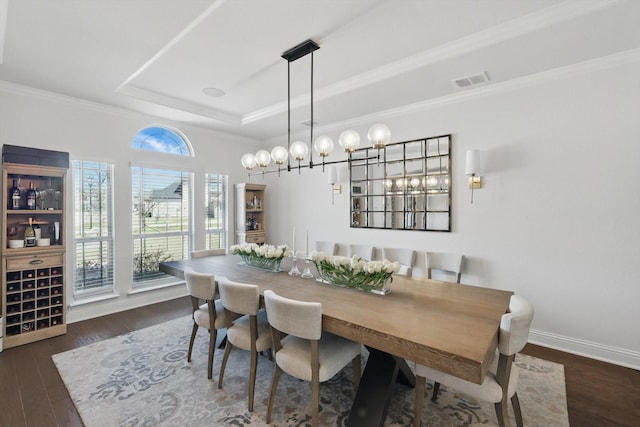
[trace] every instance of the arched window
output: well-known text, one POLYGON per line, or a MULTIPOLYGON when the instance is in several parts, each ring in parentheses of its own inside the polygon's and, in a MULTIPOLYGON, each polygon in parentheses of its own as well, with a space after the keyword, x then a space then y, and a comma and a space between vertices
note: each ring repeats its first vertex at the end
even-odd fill
POLYGON ((143 129, 137 133, 132 142, 132 148, 137 149, 178 155, 192 157, 193 153, 185 137, 177 130, 159 126, 152 126, 143 129))

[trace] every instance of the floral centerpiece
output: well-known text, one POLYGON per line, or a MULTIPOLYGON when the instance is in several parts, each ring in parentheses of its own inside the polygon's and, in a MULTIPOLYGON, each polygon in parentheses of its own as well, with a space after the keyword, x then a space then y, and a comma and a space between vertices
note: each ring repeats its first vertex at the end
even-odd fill
POLYGON ((326 282, 340 286, 362 290, 382 294, 388 293, 388 286, 393 279, 392 274, 398 272, 400 268, 399 262, 391 262, 387 260, 377 261, 367 261, 363 260, 358 256, 351 257, 337 256, 330 255, 322 252, 312 252, 311 258, 315 265, 321 279, 326 282))
POLYGON ((235 254, 240 256, 245 264, 251 266, 273 271, 281 271, 280 267, 283 258, 289 254, 286 244, 277 246, 265 244, 263 245, 258 245, 254 243, 244 243, 246 244, 234 245, 230 248, 232 254, 235 254))

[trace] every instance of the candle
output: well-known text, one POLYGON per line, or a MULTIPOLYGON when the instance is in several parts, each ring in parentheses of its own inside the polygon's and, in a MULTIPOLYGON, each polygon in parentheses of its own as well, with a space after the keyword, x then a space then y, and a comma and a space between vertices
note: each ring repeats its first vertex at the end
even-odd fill
POLYGON ((296 234, 295 225, 293 228, 292 249, 292 250, 295 255, 295 250, 296 250, 295 246, 296 238, 296 234))
POLYGON ((306 230, 305 245, 305 256, 308 256, 309 252, 308 241, 308 229, 306 230))

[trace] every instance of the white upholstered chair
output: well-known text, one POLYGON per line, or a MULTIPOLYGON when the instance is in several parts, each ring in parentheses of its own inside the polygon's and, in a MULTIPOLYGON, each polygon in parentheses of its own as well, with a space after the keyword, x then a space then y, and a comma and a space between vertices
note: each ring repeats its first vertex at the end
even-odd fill
MULTIPOLYGON (((514 409, 516 422, 519 427, 523 425, 521 410, 517 394, 519 368, 514 363, 515 355, 526 345, 533 316, 533 306, 521 296, 513 295, 510 301, 508 313, 503 315, 501 321, 498 340, 498 353, 482 384, 476 384, 422 365, 416 365, 416 389, 414 409, 414 427, 419 427, 421 418, 426 378, 433 380, 459 392, 470 396, 478 400, 487 401, 494 403, 498 422, 501 427, 509 425, 508 408, 508 402, 510 398, 514 409)), ((434 399, 438 393, 434 387, 434 399)))
POLYGON ((374 246, 370 245, 363 245, 349 244, 349 256, 352 257, 357 254, 361 259, 368 261, 373 260, 374 246))
POLYGON ((383 258, 393 262, 400 262, 400 270, 397 274, 399 275, 410 276, 412 275, 415 258, 415 250, 402 248, 383 248, 382 251, 383 258))
POLYGON ((425 254, 425 263, 427 271, 427 276, 430 280, 432 277, 432 270, 439 270, 448 273, 454 274, 456 278, 455 282, 460 283, 462 267, 464 258, 464 255, 449 253, 427 252, 425 254))
POLYGON ((222 248, 217 248, 219 249, 212 249, 200 250, 192 251, 191 254, 191 258, 200 258, 209 256, 224 255, 226 254, 226 249, 222 248))
POLYGON ((337 244, 334 242, 320 241, 316 241, 316 251, 330 254, 331 255, 335 255, 337 250, 337 244))
POLYGON ((258 353, 270 349, 272 345, 272 339, 265 311, 259 309, 259 290, 256 285, 234 282, 225 277, 218 277, 218 287, 221 300, 224 306, 227 334, 227 339, 219 376, 218 389, 222 388, 224 374, 229 355, 233 347, 251 351, 251 356, 248 389, 248 410, 253 412, 254 394, 256 377, 258 353))
POLYGON ((319 426, 319 384, 330 379, 351 361, 353 368, 354 382, 357 389, 361 373, 361 344, 322 331, 322 307, 321 303, 300 301, 284 298, 267 289, 264 293, 265 304, 273 338, 275 357, 275 366, 268 404, 266 422, 270 424, 273 405, 279 379, 282 371, 299 379, 312 382, 312 426, 319 426))
POLYGON ((192 351, 195 338, 199 327, 203 327, 208 329, 210 333, 209 341, 208 368, 208 379, 212 379, 212 372, 214 353, 217 336, 217 330, 225 327, 224 311, 223 306, 220 300, 214 300, 214 296, 216 292, 216 282, 213 274, 199 273, 187 268, 184 273, 186 283, 189 294, 191 298, 193 311, 192 316, 194 322, 186 361, 191 362, 192 351), (200 303, 204 300, 204 304, 200 303))

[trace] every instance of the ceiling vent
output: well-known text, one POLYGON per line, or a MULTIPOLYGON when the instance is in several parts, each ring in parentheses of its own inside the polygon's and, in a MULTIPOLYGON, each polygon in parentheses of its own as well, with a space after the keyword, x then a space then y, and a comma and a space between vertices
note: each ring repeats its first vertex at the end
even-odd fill
POLYGON ((488 75, 484 72, 476 74, 473 75, 455 79, 451 81, 455 88, 464 88, 485 83, 489 81, 488 75))

